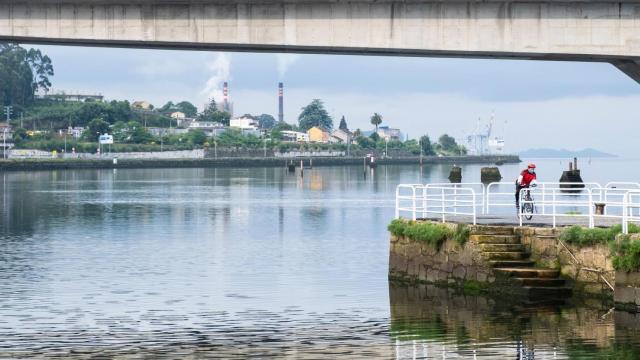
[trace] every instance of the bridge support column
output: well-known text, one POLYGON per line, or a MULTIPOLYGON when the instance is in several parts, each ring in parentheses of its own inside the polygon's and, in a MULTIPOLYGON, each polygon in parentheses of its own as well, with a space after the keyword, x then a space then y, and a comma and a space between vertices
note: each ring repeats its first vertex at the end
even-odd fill
POLYGON ((619 60, 612 61, 610 62, 620 70, 640 84, 640 59, 636 60, 619 60))

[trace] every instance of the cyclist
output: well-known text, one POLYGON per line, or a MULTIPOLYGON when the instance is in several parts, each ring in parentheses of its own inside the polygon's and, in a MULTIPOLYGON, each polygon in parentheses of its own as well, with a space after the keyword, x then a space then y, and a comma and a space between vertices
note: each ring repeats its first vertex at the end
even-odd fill
POLYGON ((516 207, 519 211, 519 202, 520 190, 523 188, 527 188, 533 184, 535 187, 535 182, 537 178, 535 171, 536 167, 535 163, 530 163, 527 168, 521 172, 515 183, 516 189, 515 193, 516 207))

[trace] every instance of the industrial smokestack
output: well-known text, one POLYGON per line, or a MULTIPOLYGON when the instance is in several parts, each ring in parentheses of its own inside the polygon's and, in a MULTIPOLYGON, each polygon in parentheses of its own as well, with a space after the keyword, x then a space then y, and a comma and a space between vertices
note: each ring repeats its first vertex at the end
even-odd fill
POLYGON ((278 92, 279 109, 278 120, 280 123, 284 122, 283 105, 283 83, 281 82, 279 83, 278 92))
POLYGON ((223 87, 223 110, 229 112, 228 90, 228 82, 224 82, 223 87))

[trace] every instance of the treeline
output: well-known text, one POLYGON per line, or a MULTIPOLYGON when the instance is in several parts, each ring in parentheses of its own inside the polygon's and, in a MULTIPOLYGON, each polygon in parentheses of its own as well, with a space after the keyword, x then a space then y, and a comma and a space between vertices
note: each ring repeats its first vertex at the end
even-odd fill
POLYGON ((47 55, 42 54, 40 50, 34 49, 26 49, 11 43, 0 43, 0 100, 4 106, 12 105, 19 108, 26 106, 32 102, 38 90, 46 91, 52 86, 49 77, 54 75, 54 72, 51 60, 47 55))

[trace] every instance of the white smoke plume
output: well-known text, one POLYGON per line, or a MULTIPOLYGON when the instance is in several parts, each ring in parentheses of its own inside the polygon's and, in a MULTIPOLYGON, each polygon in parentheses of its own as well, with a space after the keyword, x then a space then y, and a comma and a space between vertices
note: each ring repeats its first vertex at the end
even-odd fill
POLYGON ((284 76, 290 67, 292 65, 300 59, 302 55, 296 54, 287 53, 285 54, 276 54, 277 64, 277 68, 280 81, 284 78, 284 76))
POLYGON ((230 80, 231 63, 231 59, 230 55, 223 53, 218 53, 214 61, 207 64, 208 69, 214 74, 208 79, 204 88, 200 93, 207 98, 205 100, 207 103, 211 98, 215 99, 216 103, 221 104, 223 100, 223 83, 230 80))

